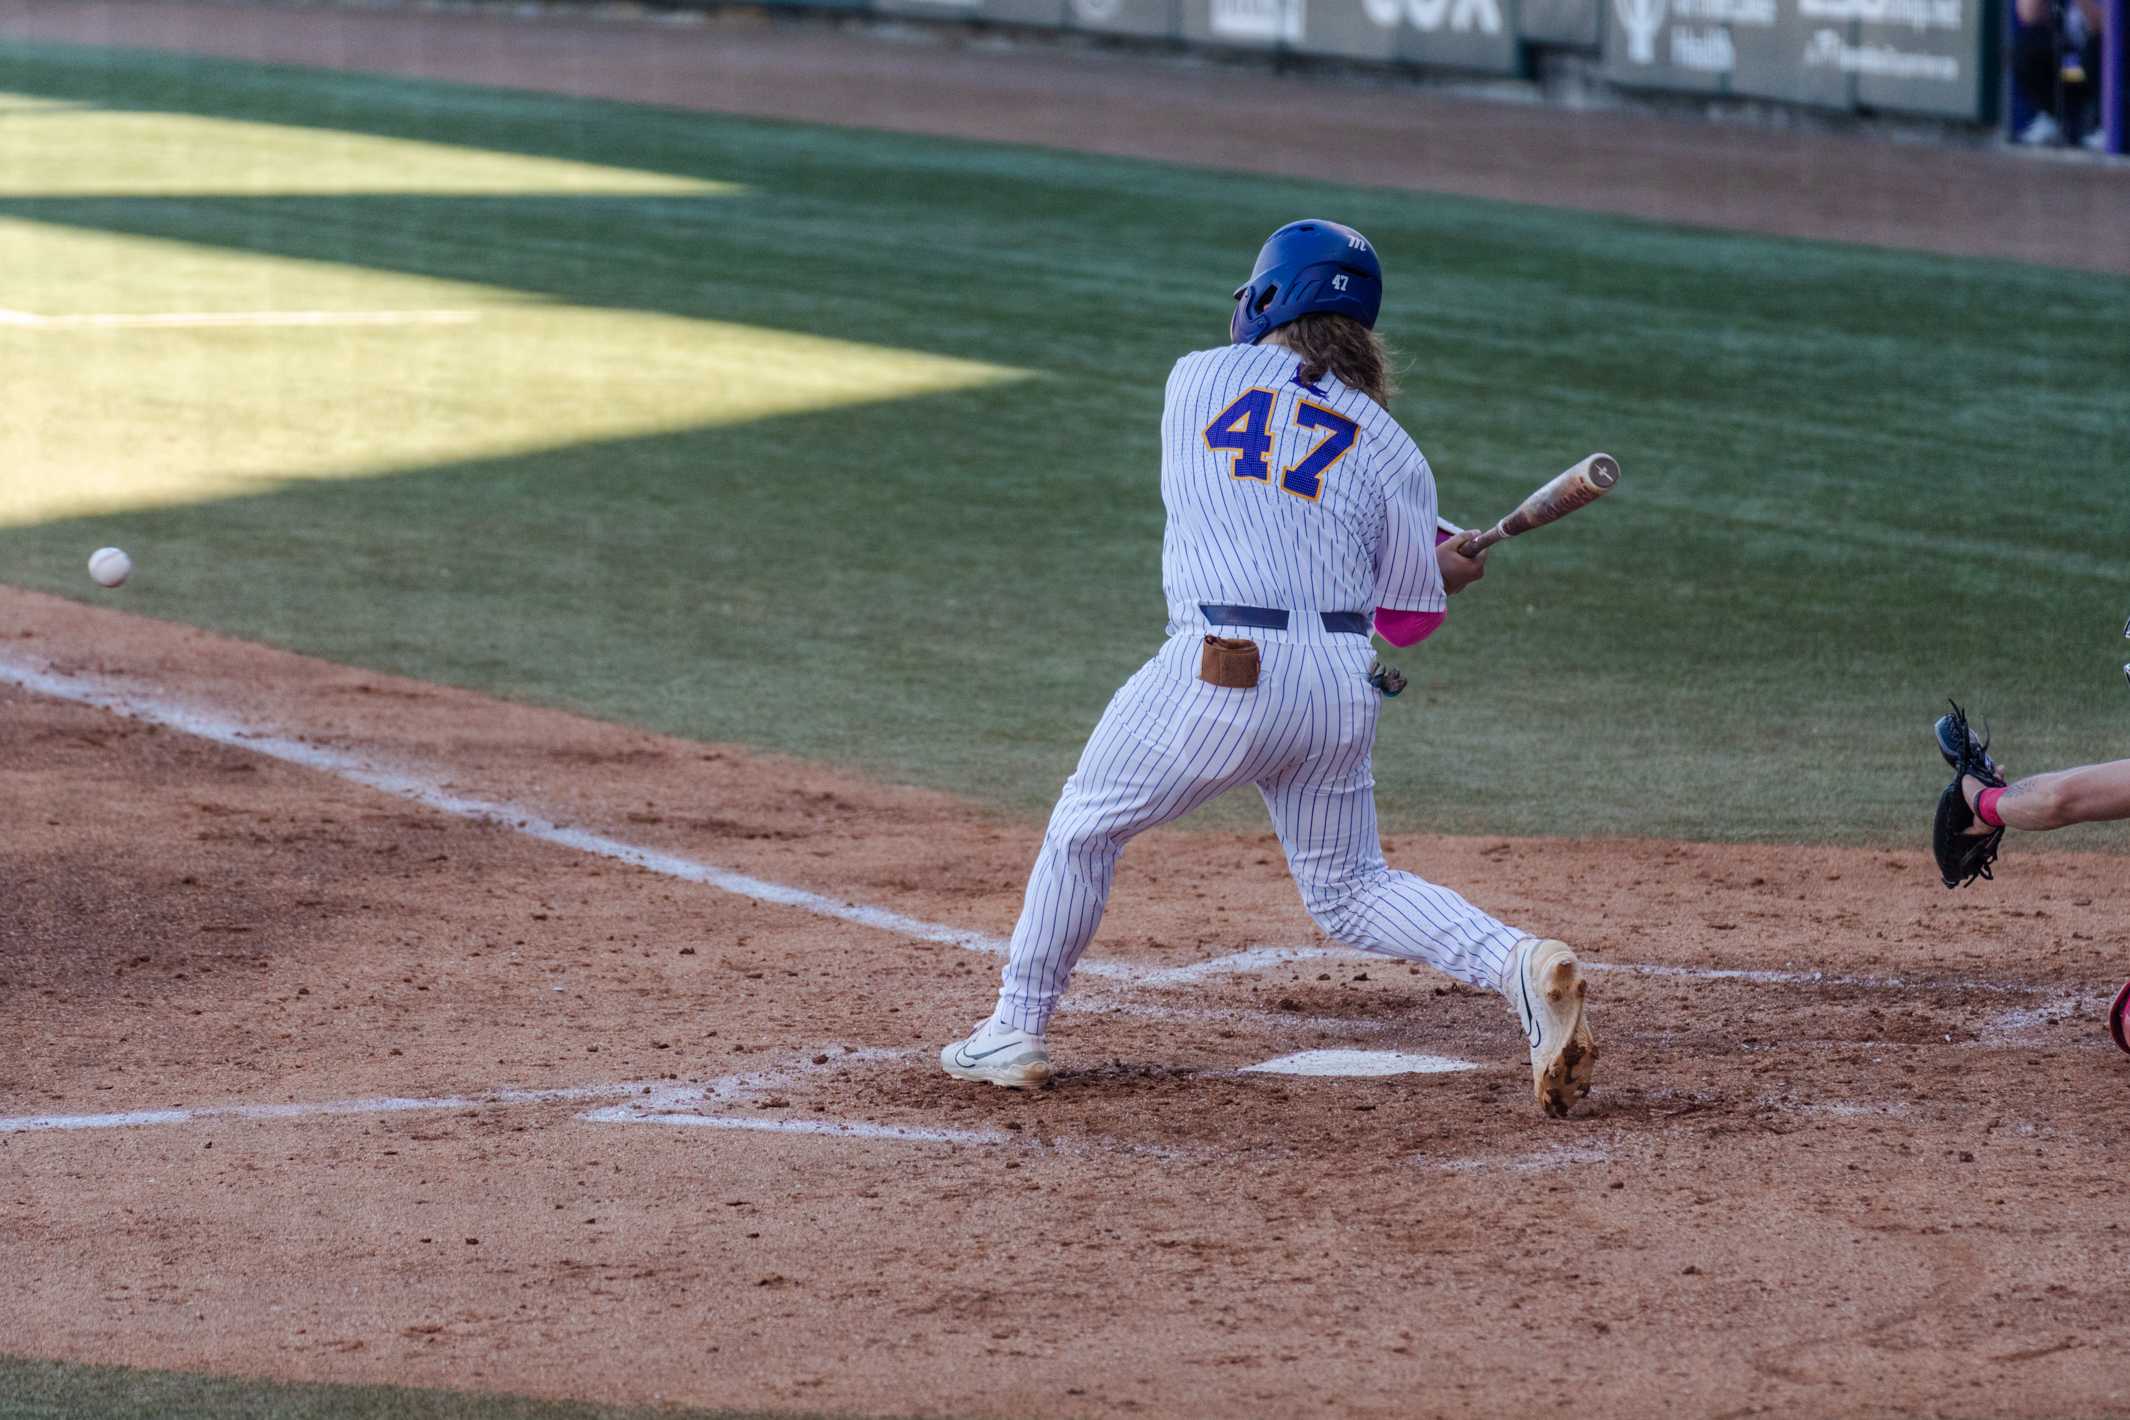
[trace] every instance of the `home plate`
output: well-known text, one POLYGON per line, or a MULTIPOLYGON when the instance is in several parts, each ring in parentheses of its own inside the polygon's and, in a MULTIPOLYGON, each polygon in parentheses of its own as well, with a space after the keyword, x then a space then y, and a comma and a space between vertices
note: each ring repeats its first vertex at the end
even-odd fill
POLYGON ((1479 1068, 1475 1062, 1431 1055, 1386 1051, 1332 1049, 1306 1051, 1284 1056, 1245 1068, 1244 1073, 1281 1073, 1294 1075, 1344 1077, 1383 1076, 1410 1073, 1441 1073, 1467 1071, 1479 1068))

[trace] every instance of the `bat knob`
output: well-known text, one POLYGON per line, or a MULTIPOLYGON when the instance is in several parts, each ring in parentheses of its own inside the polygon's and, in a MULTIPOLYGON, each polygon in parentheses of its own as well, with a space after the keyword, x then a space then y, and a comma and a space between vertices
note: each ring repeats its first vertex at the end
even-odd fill
POLYGON ((1600 453, 1593 456, 1587 472, 1592 484, 1601 489, 1609 489, 1616 483, 1620 472, 1618 463, 1612 456, 1600 453))

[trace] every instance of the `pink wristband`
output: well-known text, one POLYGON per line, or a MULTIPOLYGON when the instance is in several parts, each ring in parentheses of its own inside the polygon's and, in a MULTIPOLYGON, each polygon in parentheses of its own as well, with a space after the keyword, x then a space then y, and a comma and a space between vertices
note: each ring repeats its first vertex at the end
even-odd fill
POLYGON ((2006 827, 1997 809, 1997 802, 2008 789, 1999 787, 1985 789, 1978 793, 1974 805, 1976 815, 1987 825, 1997 828, 2006 827))

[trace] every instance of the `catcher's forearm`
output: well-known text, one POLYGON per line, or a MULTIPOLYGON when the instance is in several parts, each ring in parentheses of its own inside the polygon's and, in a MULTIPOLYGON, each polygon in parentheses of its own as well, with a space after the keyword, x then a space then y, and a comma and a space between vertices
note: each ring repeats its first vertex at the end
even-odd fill
POLYGON ((1995 801, 1996 814, 2008 828, 2026 831, 2047 831, 2078 823, 2130 819, 2130 759, 2032 775, 2013 782, 1995 801))

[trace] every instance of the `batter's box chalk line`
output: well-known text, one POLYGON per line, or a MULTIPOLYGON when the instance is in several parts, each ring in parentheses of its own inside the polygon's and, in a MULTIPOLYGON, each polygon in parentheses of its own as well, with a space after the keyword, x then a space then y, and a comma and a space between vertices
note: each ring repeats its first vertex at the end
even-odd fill
POLYGON ((1595 1144, 1557 1146, 1511 1156, 1433 1156, 1417 1153, 1406 1161, 1415 1166, 1434 1171, 1465 1173, 1487 1171, 1531 1173, 1578 1167, 1607 1162, 1612 1158, 1611 1152, 1595 1144))
POLYGON ((780 1117, 706 1112, 706 1105, 728 1108, 772 1096, 810 1076, 844 1065, 904 1061, 914 1058, 913 1051, 822 1047, 775 1069, 732 1074, 701 1084, 662 1081, 610 1083, 547 1089, 499 1088, 472 1093, 422 1098, 384 1096, 323 1101, 223 1105, 83 1114, 53 1114, 0 1117, 0 1134, 62 1132, 238 1120, 290 1120, 619 1100, 575 1117, 592 1123, 651 1123, 704 1128, 822 1135, 911 1142, 1012 1143, 1007 1132, 939 1129, 824 1117, 780 1117))
POLYGON ((968 1130, 799 1115, 786 1117, 761 1114, 740 1115, 708 1112, 701 1107, 712 1102, 727 1105, 771 1094, 799 1083, 804 1077, 845 1065, 912 1061, 919 1052, 887 1049, 846 1050, 841 1047, 824 1047, 783 1068, 728 1076, 704 1086, 657 1086, 620 1104, 595 1109, 579 1117, 585 1121, 604 1124, 644 1124, 677 1127, 814 1135, 896 1142, 994 1144, 1013 1142, 1010 1133, 998 1130, 968 1130))
POLYGON ((1425 1054, 1347 1049, 1319 1049, 1290 1054, 1246 1067, 1243 1073, 1263 1073, 1343 1078, 1463 1072, 1480 1069, 1476 1062, 1425 1054))
POLYGON ((0 1133, 66 1132, 130 1126, 170 1125, 229 1120, 285 1120, 324 1117, 473 1109, 508 1105, 587 1101, 640 1093, 648 1085, 623 1083, 537 1090, 502 1088, 467 1095, 421 1098, 384 1096, 325 1101, 201 1106, 85 1114, 53 1114, 0 1117, 0 1133))
POLYGON ((348 1116, 470 1110, 539 1104, 619 1100, 573 1116, 578 1122, 807 1136, 845 1141, 986 1146, 1178 1160, 1212 1155, 1176 1146, 1138 1144, 1100 1136, 1039 1138, 1000 1128, 955 1128, 813 1114, 731 1113, 741 1105, 790 1107, 776 1097, 814 1076, 851 1064, 909 1063, 930 1052, 828 1046, 802 1054, 778 1068, 731 1074, 702 1084, 661 1081, 611 1083, 548 1089, 501 1088, 474 1093, 422 1098, 384 1096, 323 1101, 225 1105, 85 1114, 55 1114, 0 1117, 0 1134, 62 1133, 119 1128, 197 1124, 236 1120, 299 1120, 348 1116))

